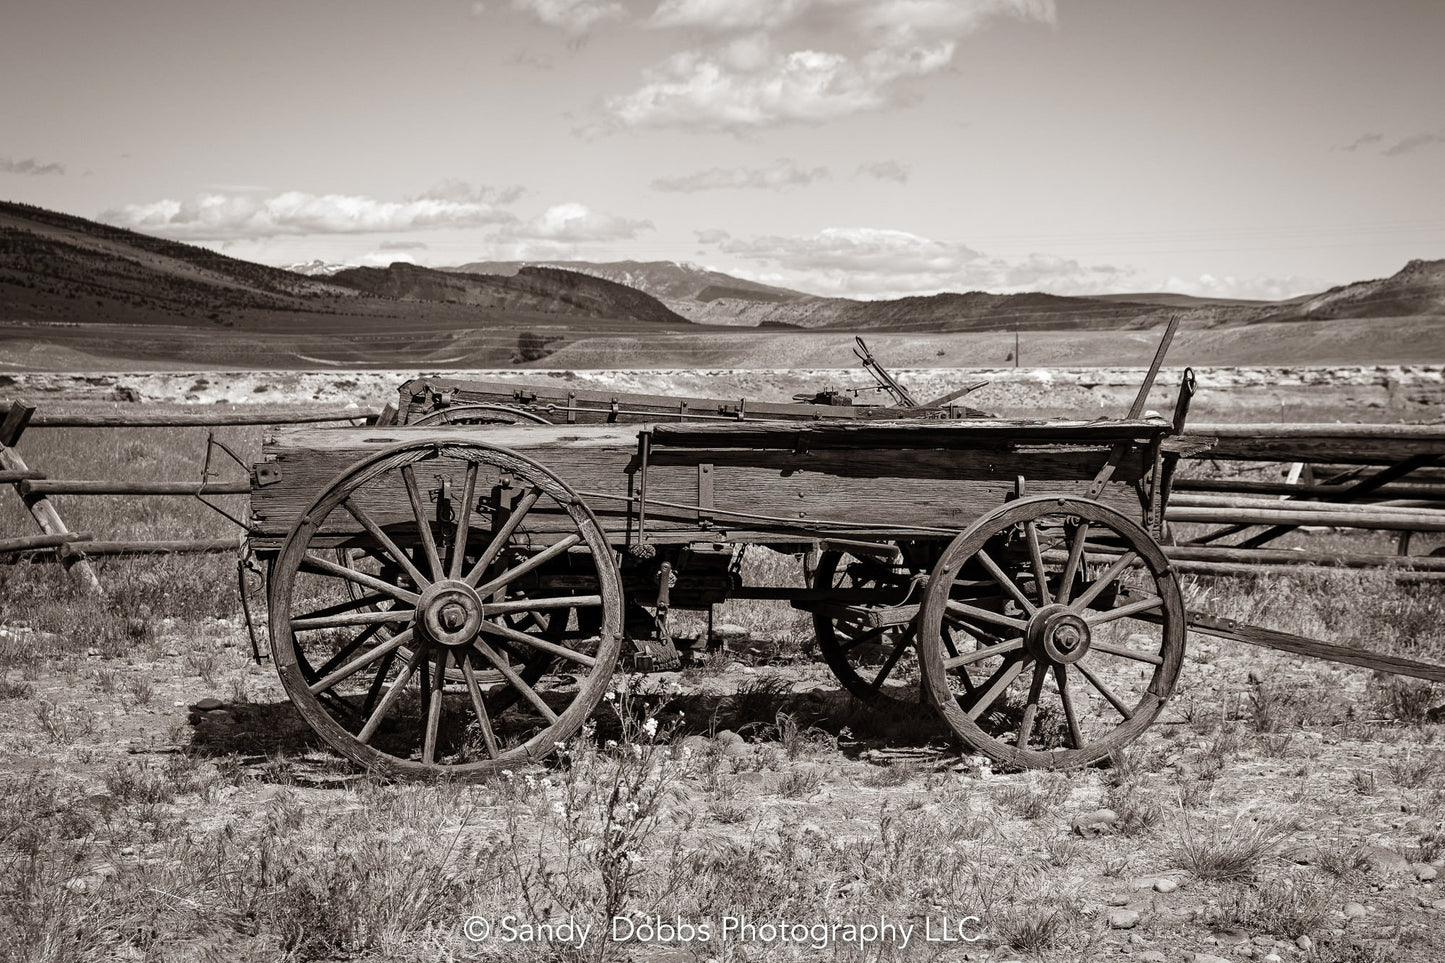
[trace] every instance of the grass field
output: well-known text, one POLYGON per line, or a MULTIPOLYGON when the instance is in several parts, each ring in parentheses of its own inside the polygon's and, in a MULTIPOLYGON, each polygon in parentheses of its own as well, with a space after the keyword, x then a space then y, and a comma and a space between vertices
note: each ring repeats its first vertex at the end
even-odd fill
MULTIPOLYGON (((812 621, 781 604, 724 603, 717 620, 739 625, 748 640, 686 672, 632 680, 554 761, 471 784, 395 784, 353 771, 321 747, 285 701, 271 667, 253 665, 240 609, 234 556, 101 561, 104 598, 85 597, 52 565, 0 565, 0 949, 8 960, 890 960, 1131 959, 1434 960, 1445 937, 1445 898, 1435 877, 1445 865, 1445 742, 1429 711, 1445 700, 1442 689, 1195 637, 1177 694, 1159 721, 1111 766, 1063 773, 1000 773, 964 752, 926 711, 867 711, 812 662, 812 621), (217 711, 192 709, 204 697, 220 701, 217 711)), ((1213 613, 1441 663, 1445 589, 1350 573, 1186 581, 1189 604, 1213 613)), ((204 429, 31 430, 19 450, 54 477, 199 479, 204 429)), ((170 538, 238 534, 232 523, 190 499, 56 499, 71 527, 119 537, 170 538)), ((798 578, 792 557, 750 553, 744 575, 755 582, 798 578)), ((0 500, 0 538, 34 531, 10 490, 0 500)), ((257 454, 259 429, 217 432, 240 453, 257 454)))

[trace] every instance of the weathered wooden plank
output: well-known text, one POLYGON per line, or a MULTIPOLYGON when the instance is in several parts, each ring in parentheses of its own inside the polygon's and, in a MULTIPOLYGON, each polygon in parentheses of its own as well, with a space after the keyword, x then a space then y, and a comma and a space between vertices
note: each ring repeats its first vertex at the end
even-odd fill
POLYGON ((102 480, 54 479, 41 478, 19 482, 21 493, 40 495, 134 495, 177 496, 247 494, 250 490, 250 483, 246 481, 210 482, 203 484, 192 482, 138 482, 102 480))
POLYGON ((1241 460, 1327 462, 1350 464, 1394 464, 1415 456, 1445 453, 1445 425, 1308 424, 1194 424, 1190 432, 1214 437, 1216 442, 1208 457, 1241 460))
POLYGON ((56 547, 78 541, 90 540, 92 536, 86 533, 68 532, 60 534, 47 534, 12 538, 0 540, 0 554, 4 554, 56 547))
POLYGON ((1025 444, 1089 445, 1098 443, 1155 439, 1173 430, 1163 419, 1130 420, 1060 421, 990 419, 952 421, 901 421, 862 424, 842 423, 785 425, 776 423, 698 424, 657 425, 651 428, 654 446, 723 447, 811 450, 830 448, 865 450, 872 448, 971 448, 1025 444))
POLYGON ((1335 644, 1198 613, 1191 613, 1188 620, 1190 630, 1313 658, 1359 666, 1377 671, 1445 683, 1445 667, 1373 652, 1349 646, 1335 644))
MULTIPOLYGON (((713 507, 707 512, 717 529, 753 527, 735 513, 762 518, 772 524, 827 529, 909 526, 941 531, 961 529, 1012 495, 1017 474, 1028 477, 1030 494, 1049 492, 1081 496, 1110 450, 1096 445, 1071 448, 1006 448, 937 450, 865 449, 856 451, 758 452, 744 449, 672 450, 654 448, 648 475, 648 529, 707 531, 697 519, 699 464, 712 464, 713 507)), ((523 453, 576 488, 612 533, 627 529, 628 497, 636 495, 637 430, 623 426, 442 427, 435 429, 297 429, 278 433, 266 446, 268 461, 257 467, 257 483, 252 493, 253 520, 263 535, 283 534, 308 505, 351 465, 398 442, 497 444, 523 453)), ((1144 471, 1142 454, 1128 460, 1119 484, 1111 485, 1102 499, 1134 517, 1142 513, 1136 491, 1122 480, 1138 479, 1144 471)), ((402 493, 379 494, 365 507, 385 524, 411 525, 411 513, 402 493)), ((459 491, 460 465, 418 465, 429 504, 444 487, 459 491)), ((540 531, 567 523, 561 514, 535 510, 537 517, 527 520, 540 531)), ((338 518, 326 531, 345 531, 350 523, 338 518)), ((494 483, 483 475, 477 490, 487 492, 494 483)))
POLYGON ((255 411, 212 411, 198 404, 193 410, 172 412, 124 410, 80 412, 57 414, 37 414, 30 420, 30 427, 61 428, 84 427, 183 427, 256 426, 366 421, 376 418, 376 412, 362 409, 296 410, 257 405, 255 411))
POLYGON ((1169 506, 1164 517, 1171 522, 1223 524, 1313 526, 1373 529, 1393 531, 1445 532, 1445 512, 1426 509, 1412 509, 1408 512, 1358 509, 1346 512, 1330 513, 1295 507, 1289 502, 1283 502, 1290 508, 1262 509, 1185 507, 1169 506))

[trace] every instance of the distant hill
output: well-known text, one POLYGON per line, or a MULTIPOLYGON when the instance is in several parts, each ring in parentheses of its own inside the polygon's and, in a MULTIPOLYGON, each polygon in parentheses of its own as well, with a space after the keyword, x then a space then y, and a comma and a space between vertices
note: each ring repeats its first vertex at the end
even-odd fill
POLYGON ((61 345, 68 351, 157 362, 291 366, 330 363, 454 364, 480 366, 539 358, 579 337, 684 329, 691 325, 648 295, 622 285, 559 270, 529 270, 511 278, 456 275, 403 264, 384 269, 346 269, 331 277, 311 277, 25 204, 0 202, 0 339, 9 354, 18 345, 61 345))
POLYGON ((443 269, 456 272, 511 275, 531 266, 553 267, 602 278, 632 287, 670 304, 705 303, 723 297, 747 301, 782 302, 809 297, 800 292, 750 281, 690 264, 665 261, 640 262, 636 261, 592 262, 567 260, 537 262, 515 261, 480 261, 443 269))
POLYGON ((378 297, 396 300, 439 302, 470 305, 504 311, 532 311, 564 313, 586 318, 626 318, 649 323, 685 325, 688 321, 666 308, 658 300, 634 288, 597 277, 553 268, 525 267, 512 276, 435 270, 407 263, 395 263, 387 268, 352 268, 331 275, 330 281, 378 297))
POLYGON ((1358 282, 1333 288, 1314 296, 1294 299, 1286 305, 1274 307, 1263 321, 1311 320, 1445 315, 1445 260, 1412 260, 1400 271, 1388 278, 1358 282))

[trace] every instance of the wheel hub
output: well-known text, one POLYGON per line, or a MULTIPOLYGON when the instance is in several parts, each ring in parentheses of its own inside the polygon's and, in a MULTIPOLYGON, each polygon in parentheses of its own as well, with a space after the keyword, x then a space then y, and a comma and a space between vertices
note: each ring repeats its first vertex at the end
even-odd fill
POLYGON ((1052 604, 1039 609, 1031 618, 1025 635, 1026 647, 1035 658, 1054 664, 1064 665, 1078 662, 1087 652, 1091 643, 1091 629, 1084 619, 1061 604, 1052 604))
POLYGON ((471 644, 477 636, 485 615, 485 607, 480 597, 470 585, 458 580, 443 580, 432 584, 423 593, 417 605, 417 625, 422 635, 431 642, 447 647, 459 647, 471 644))

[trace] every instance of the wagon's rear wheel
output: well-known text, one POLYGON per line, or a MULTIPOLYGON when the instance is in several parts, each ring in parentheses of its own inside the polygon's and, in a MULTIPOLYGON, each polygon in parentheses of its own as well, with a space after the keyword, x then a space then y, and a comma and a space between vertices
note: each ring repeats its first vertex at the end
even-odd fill
POLYGON ((964 741, 1004 764, 1034 768, 1063 768, 1095 762, 1133 740, 1149 726, 1171 693, 1183 660, 1186 626, 1181 594, 1167 560, 1147 531, 1115 510, 1083 498, 1042 496, 1014 501, 982 517, 947 548, 931 576, 920 619, 922 665, 926 689, 950 726, 964 741))
POLYGON ((424 426, 446 424, 477 425, 553 424, 549 420, 526 410, 503 405, 477 403, 456 405, 432 411, 410 424, 414 426, 424 426))
POLYGON ((813 579, 813 588, 838 594, 836 599, 818 603, 813 616, 820 654, 846 689, 856 697, 870 701, 882 698, 916 701, 919 679, 916 645, 916 615, 920 602, 917 574, 904 558, 892 559, 840 550, 827 550, 820 555, 813 579))
POLYGON ((540 757, 576 732, 603 696, 620 651, 622 610, 620 579, 605 534, 575 492, 541 466, 509 450, 473 444, 429 441, 398 444, 352 467, 314 502, 287 537, 273 568, 269 592, 273 649, 282 683, 303 717, 334 749, 362 766, 400 775, 479 774, 540 757))

